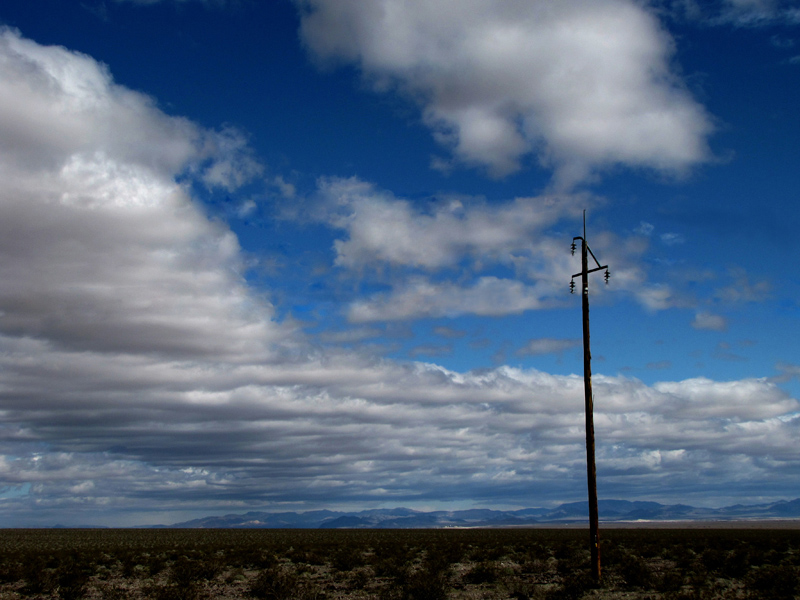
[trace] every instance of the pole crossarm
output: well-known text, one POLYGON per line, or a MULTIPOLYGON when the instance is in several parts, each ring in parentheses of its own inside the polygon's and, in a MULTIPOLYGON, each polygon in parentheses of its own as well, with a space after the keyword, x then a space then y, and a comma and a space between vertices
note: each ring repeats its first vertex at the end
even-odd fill
MULTIPOLYGON (((586 271, 587 274, 592 273, 598 271, 605 270, 609 269, 607 265, 603 266, 598 266, 597 268, 591 269, 586 271)), ((580 277, 584 273, 580 272, 582 273, 573 274, 572 277, 580 277)))
MULTIPOLYGON (((598 260, 594 254, 583 236, 574 236, 573 241, 572 247, 573 255, 576 248, 575 241, 577 240, 581 240, 582 244, 585 248, 585 249, 591 256, 597 266, 597 267, 587 271, 589 273, 601 270, 608 269, 608 266, 606 265, 601 266, 598 260)), ((582 272, 572 275, 572 277, 577 277, 582 275, 582 272)))
POLYGON ((599 271, 605 270, 605 283, 608 284, 610 276, 608 265, 601 265, 589 247, 585 237, 579 236, 575 236, 572 242, 571 249, 573 256, 577 248, 576 241, 581 240, 581 249, 583 270, 571 276, 570 289, 570 293, 574 293, 574 278, 581 277, 583 281, 583 293, 588 295, 588 274, 599 271), (590 254, 597 267, 590 269, 588 267, 588 257, 590 254))

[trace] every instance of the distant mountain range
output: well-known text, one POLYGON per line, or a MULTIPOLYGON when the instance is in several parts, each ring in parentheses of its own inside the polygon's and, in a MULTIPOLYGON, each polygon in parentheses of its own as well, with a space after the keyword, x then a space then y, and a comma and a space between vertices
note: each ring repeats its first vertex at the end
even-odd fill
MULTIPOLYGON (((381 529, 394 528, 501 527, 580 523, 588 521, 588 502, 575 502, 561 505, 552 509, 532 508, 509 511, 485 509, 475 509, 451 511, 419 511, 403 508, 368 510, 357 512, 342 512, 321 510, 298 513, 294 512, 271 513, 267 512, 250 512, 238 515, 212 516, 160 527, 179 528, 333 528, 381 529)), ((722 508, 699 508, 686 505, 665 505, 655 502, 644 502, 620 500, 599 500, 600 522, 695 521, 730 521, 800 519, 800 498, 790 501, 781 501, 767 504, 730 506, 722 508)))

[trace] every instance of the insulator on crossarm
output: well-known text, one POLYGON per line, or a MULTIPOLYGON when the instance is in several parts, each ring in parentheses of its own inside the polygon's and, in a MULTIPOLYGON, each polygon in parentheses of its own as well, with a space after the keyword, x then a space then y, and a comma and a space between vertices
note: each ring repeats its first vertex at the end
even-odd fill
POLYGON ((570 293, 573 294, 574 294, 575 288, 575 282, 573 278, 570 283, 570 293))
POLYGON ((574 241, 573 241, 571 245, 571 254, 574 256, 576 249, 576 245, 574 241))
POLYGON ((609 270, 606 270, 604 276, 606 285, 608 285, 610 276, 610 274, 609 270))

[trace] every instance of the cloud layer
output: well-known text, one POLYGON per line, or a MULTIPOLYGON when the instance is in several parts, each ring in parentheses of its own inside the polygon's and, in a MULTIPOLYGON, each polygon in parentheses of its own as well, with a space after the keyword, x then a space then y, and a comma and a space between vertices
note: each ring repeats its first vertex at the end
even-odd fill
POLYGON ((0 333, 40 340, 68 350, 119 351, 197 355, 253 352, 252 340, 269 340, 281 330, 268 321, 269 307, 258 307, 245 289, 237 240, 227 228, 209 221, 174 180, 177 175, 193 169, 201 179, 227 187, 253 170, 252 158, 236 156, 241 147, 233 133, 204 131, 184 119, 169 117, 156 108, 150 98, 115 85, 105 69, 90 58, 58 48, 43 48, 7 29, 0 38, 2 90, 0 96, 0 166, 3 218, 0 224, 3 252, 0 264, 0 333))
POLYGON ((617 164, 679 173, 708 158, 706 139, 712 129, 709 117, 683 86, 672 65, 673 41, 654 16, 633 0, 571 1, 554 3, 543 0, 470 0, 460 3, 457 12, 447 0, 401 2, 394 0, 295 0, 303 13, 301 33, 312 56, 324 63, 340 61, 357 64, 375 90, 399 89, 421 105, 423 118, 439 142, 452 149, 458 161, 487 168, 494 175, 501 176, 518 170, 529 155, 555 169, 559 183, 569 185, 588 177, 593 171, 617 164))
MULTIPOLYGON (((0 524, 135 524, 182 518, 189 513, 277 507, 424 505, 439 504, 520 505, 584 497, 583 379, 505 367, 461 374, 428 363, 379 360, 344 351, 320 350, 288 323, 278 322, 263 293, 248 288, 237 240, 225 225, 208 218, 179 179, 231 187, 260 171, 236 132, 215 132, 162 112, 152 99, 115 84, 106 68, 87 56, 35 43, 7 29, 0 34, 0 317, 0 524)), ((596 376, 598 459, 602 496, 658 494, 660 500, 688 499, 691 489, 725 499, 731 481, 743 482, 738 495, 767 482, 771 494, 796 493, 778 483, 796 479, 797 401, 765 379, 719 382, 702 379, 646 385, 634 379, 596 376)), ((419 271, 449 269, 487 255, 502 263, 527 250, 519 241, 532 235, 539 250, 551 242, 541 232, 574 207, 538 199, 515 201, 492 211, 480 205, 441 204, 424 213, 355 180, 331 180, 343 193, 322 195, 325 221, 348 233, 335 248, 342 269, 374 269, 374 263, 419 271), (392 212, 405 233, 401 241, 373 237, 370 226, 384 211, 392 212)), ((484 276, 473 287, 501 297, 512 283, 484 276)), ((528 351, 559 350, 559 340, 538 340, 528 351)), ((463 290, 453 289, 452 302, 464 306, 463 290)), ((487 296, 475 295, 475 307, 483 306, 487 296)), ((570 269, 554 261, 546 269, 570 269)), ((446 299, 435 310, 449 311, 446 299)))
MULTIPOLYGON (((324 178, 319 181, 312 218, 341 232, 344 237, 334 241, 335 264, 351 276, 379 282, 390 289, 352 300, 346 314, 352 322, 390 321, 464 315, 500 316, 563 306, 568 297, 565 293, 570 278, 580 267, 578 258, 569 254, 569 239, 563 232, 564 222, 578 223, 583 208, 600 202, 587 194, 548 194, 489 204, 479 199, 445 197, 415 204, 356 178, 324 178)), ((669 286, 649 283, 642 256, 649 242, 639 235, 624 240, 606 231, 593 233, 592 248, 614 266, 614 291, 630 295, 649 310, 664 310, 682 302, 669 286)))

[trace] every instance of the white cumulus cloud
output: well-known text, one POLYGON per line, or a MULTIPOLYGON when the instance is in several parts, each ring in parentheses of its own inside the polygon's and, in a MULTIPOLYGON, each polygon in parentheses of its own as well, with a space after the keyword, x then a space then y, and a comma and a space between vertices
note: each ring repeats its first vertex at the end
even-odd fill
MULTIPOLYGON (((228 150, 241 148, 230 132, 220 134, 202 129, 184 119, 166 116, 148 97, 114 84, 107 70, 91 58, 56 47, 42 47, 10 30, 0 32, 0 175, 5 183, 0 190, 0 245, 0 333, 44 340, 67 348, 108 351, 184 352, 188 355, 256 350, 281 329, 269 321, 270 307, 257 305, 245 289, 238 241, 227 228, 209 221, 175 181, 176 174, 195 169, 202 178, 228 186, 237 171, 236 154, 228 150)), ((252 159, 246 159, 244 169, 253 169, 252 159)))
MULTIPOLYGON (((569 279, 580 267, 579 259, 568 251, 570 238, 564 234, 565 223, 577 223, 584 207, 599 201, 586 194, 548 194, 489 204, 478 199, 444 197, 416 203, 402 198, 362 180, 355 178, 322 178, 319 182, 312 218, 344 233, 344 237, 334 240, 334 264, 359 277, 380 277, 384 270, 391 269, 390 290, 354 300, 347 312, 352 322, 385 321, 469 314, 498 316, 554 307, 564 302, 569 279), (495 268, 513 270, 513 276, 491 272, 495 268)), ((649 242, 639 236, 623 239, 601 230, 592 234, 592 247, 613 269, 613 290, 629 294, 649 310, 663 310, 686 302, 667 285, 648 283, 643 256, 649 242)))
POLYGON ((634 0, 571 0, 554 3, 546 0, 465 0, 456 7, 448 0, 296 0, 302 15, 301 34, 312 56, 323 63, 354 62, 377 91, 396 89, 414 98, 422 108, 422 117, 438 141, 451 149, 465 163, 487 167, 492 174, 501 176, 519 169, 529 155, 555 168, 560 184, 571 185, 601 168, 616 164, 680 172, 708 158, 706 139, 713 127, 703 107, 692 98, 673 68, 674 42, 655 16, 634 0))
POLYGON ((336 265, 351 268, 380 264, 389 264, 434 269, 453 267, 465 257, 511 263, 515 253, 525 251, 541 237, 544 230, 566 217, 574 218, 581 214, 581 201, 588 201, 585 197, 567 195, 520 198, 508 203, 490 205, 478 202, 465 203, 457 199, 445 199, 423 209, 357 178, 329 178, 320 181, 319 192, 325 205, 321 217, 335 228, 346 231, 348 238, 335 241, 336 265))

